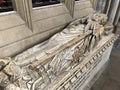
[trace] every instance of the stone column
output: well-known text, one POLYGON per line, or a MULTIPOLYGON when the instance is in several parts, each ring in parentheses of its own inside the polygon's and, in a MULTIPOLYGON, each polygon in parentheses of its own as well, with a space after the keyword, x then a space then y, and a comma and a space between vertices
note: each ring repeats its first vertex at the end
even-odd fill
POLYGON ((116 15, 114 22, 115 27, 118 23, 120 18, 120 3, 119 3, 116 15))
POLYGON ((104 13, 108 15, 109 13, 112 0, 106 0, 106 5, 105 6, 104 13))
POLYGON ((111 6, 109 14, 109 21, 113 23, 114 23, 118 9, 120 1, 120 0, 112 0, 111 6))

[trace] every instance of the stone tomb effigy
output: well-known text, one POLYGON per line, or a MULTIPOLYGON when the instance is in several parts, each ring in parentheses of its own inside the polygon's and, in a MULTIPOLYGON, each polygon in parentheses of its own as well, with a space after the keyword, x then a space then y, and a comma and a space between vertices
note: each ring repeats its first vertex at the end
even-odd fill
POLYGON ((43 42, 29 49, 18 55, 13 58, 10 58, 0 59, 0 86, 4 88, 6 90, 78 90, 78 88, 82 90, 85 86, 97 72, 109 59, 110 54, 112 47, 118 36, 113 33, 113 26, 112 24, 107 22, 107 17, 105 14, 95 13, 80 19, 76 20, 71 23, 62 31, 52 36, 50 39, 43 42))

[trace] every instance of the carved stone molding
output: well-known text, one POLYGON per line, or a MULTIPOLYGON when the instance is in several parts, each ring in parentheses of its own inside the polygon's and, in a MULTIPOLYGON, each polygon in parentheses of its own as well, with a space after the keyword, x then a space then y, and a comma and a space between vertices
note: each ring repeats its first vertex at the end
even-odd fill
POLYGON ((29 29, 33 30, 33 26, 32 17, 32 1, 30 0, 15 0, 16 5, 16 9, 19 14, 21 17, 25 22, 29 29))
POLYGON ((65 5, 69 11, 71 16, 73 17, 74 16, 74 12, 75 0, 61 0, 61 2, 65 4, 65 5))

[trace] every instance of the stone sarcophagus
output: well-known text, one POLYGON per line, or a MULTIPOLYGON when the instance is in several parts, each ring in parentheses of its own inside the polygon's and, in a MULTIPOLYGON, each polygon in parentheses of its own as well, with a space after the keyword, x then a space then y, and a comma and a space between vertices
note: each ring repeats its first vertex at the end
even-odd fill
POLYGON ((6 90, 83 90, 86 85, 94 76, 99 70, 109 59, 110 54, 113 44, 118 37, 119 36, 112 33, 113 29, 113 25, 112 24, 107 22, 107 17, 105 14, 95 13, 80 19, 76 20, 69 24, 65 29, 51 37, 50 39, 43 42, 29 49, 18 55, 13 58, 0 59, 0 86, 6 90))

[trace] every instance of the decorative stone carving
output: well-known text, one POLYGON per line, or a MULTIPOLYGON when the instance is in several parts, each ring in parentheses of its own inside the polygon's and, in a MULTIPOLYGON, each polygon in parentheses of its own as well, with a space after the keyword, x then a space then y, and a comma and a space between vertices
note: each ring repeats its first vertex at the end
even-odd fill
MULTIPOLYGON (((94 51, 97 50, 100 43, 104 43, 106 41, 103 41, 102 37, 110 37, 115 35, 111 32, 107 33, 108 30, 112 31, 112 27, 106 24, 107 20, 107 19, 106 15, 97 13, 95 13, 95 14, 87 16, 87 17, 82 19, 76 20, 71 23, 62 31, 58 33, 53 36, 48 40, 35 46, 20 54, 13 58, 7 60, 3 59, 0 60, 0 85, 4 87, 7 90, 59 90, 58 88, 68 89, 69 88, 71 83, 73 83, 79 78, 80 74, 86 72, 91 65, 95 62, 96 58, 101 56, 101 51, 104 52, 106 48, 100 49, 100 52, 94 57, 90 61, 85 64, 85 67, 80 68, 80 72, 77 68, 85 59, 87 57, 94 51), (59 81, 61 77, 65 78, 69 78, 61 85, 59 81), (70 82, 67 81, 70 79, 70 82), (74 75, 75 73, 75 76, 71 76, 74 75), (77 70, 76 72, 74 71, 77 70), (67 75, 66 77, 64 76, 67 75)), ((111 44, 111 40, 108 46, 105 44, 108 48, 111 44)), ((117 37, 113 39, 116 41, 117 37)))

